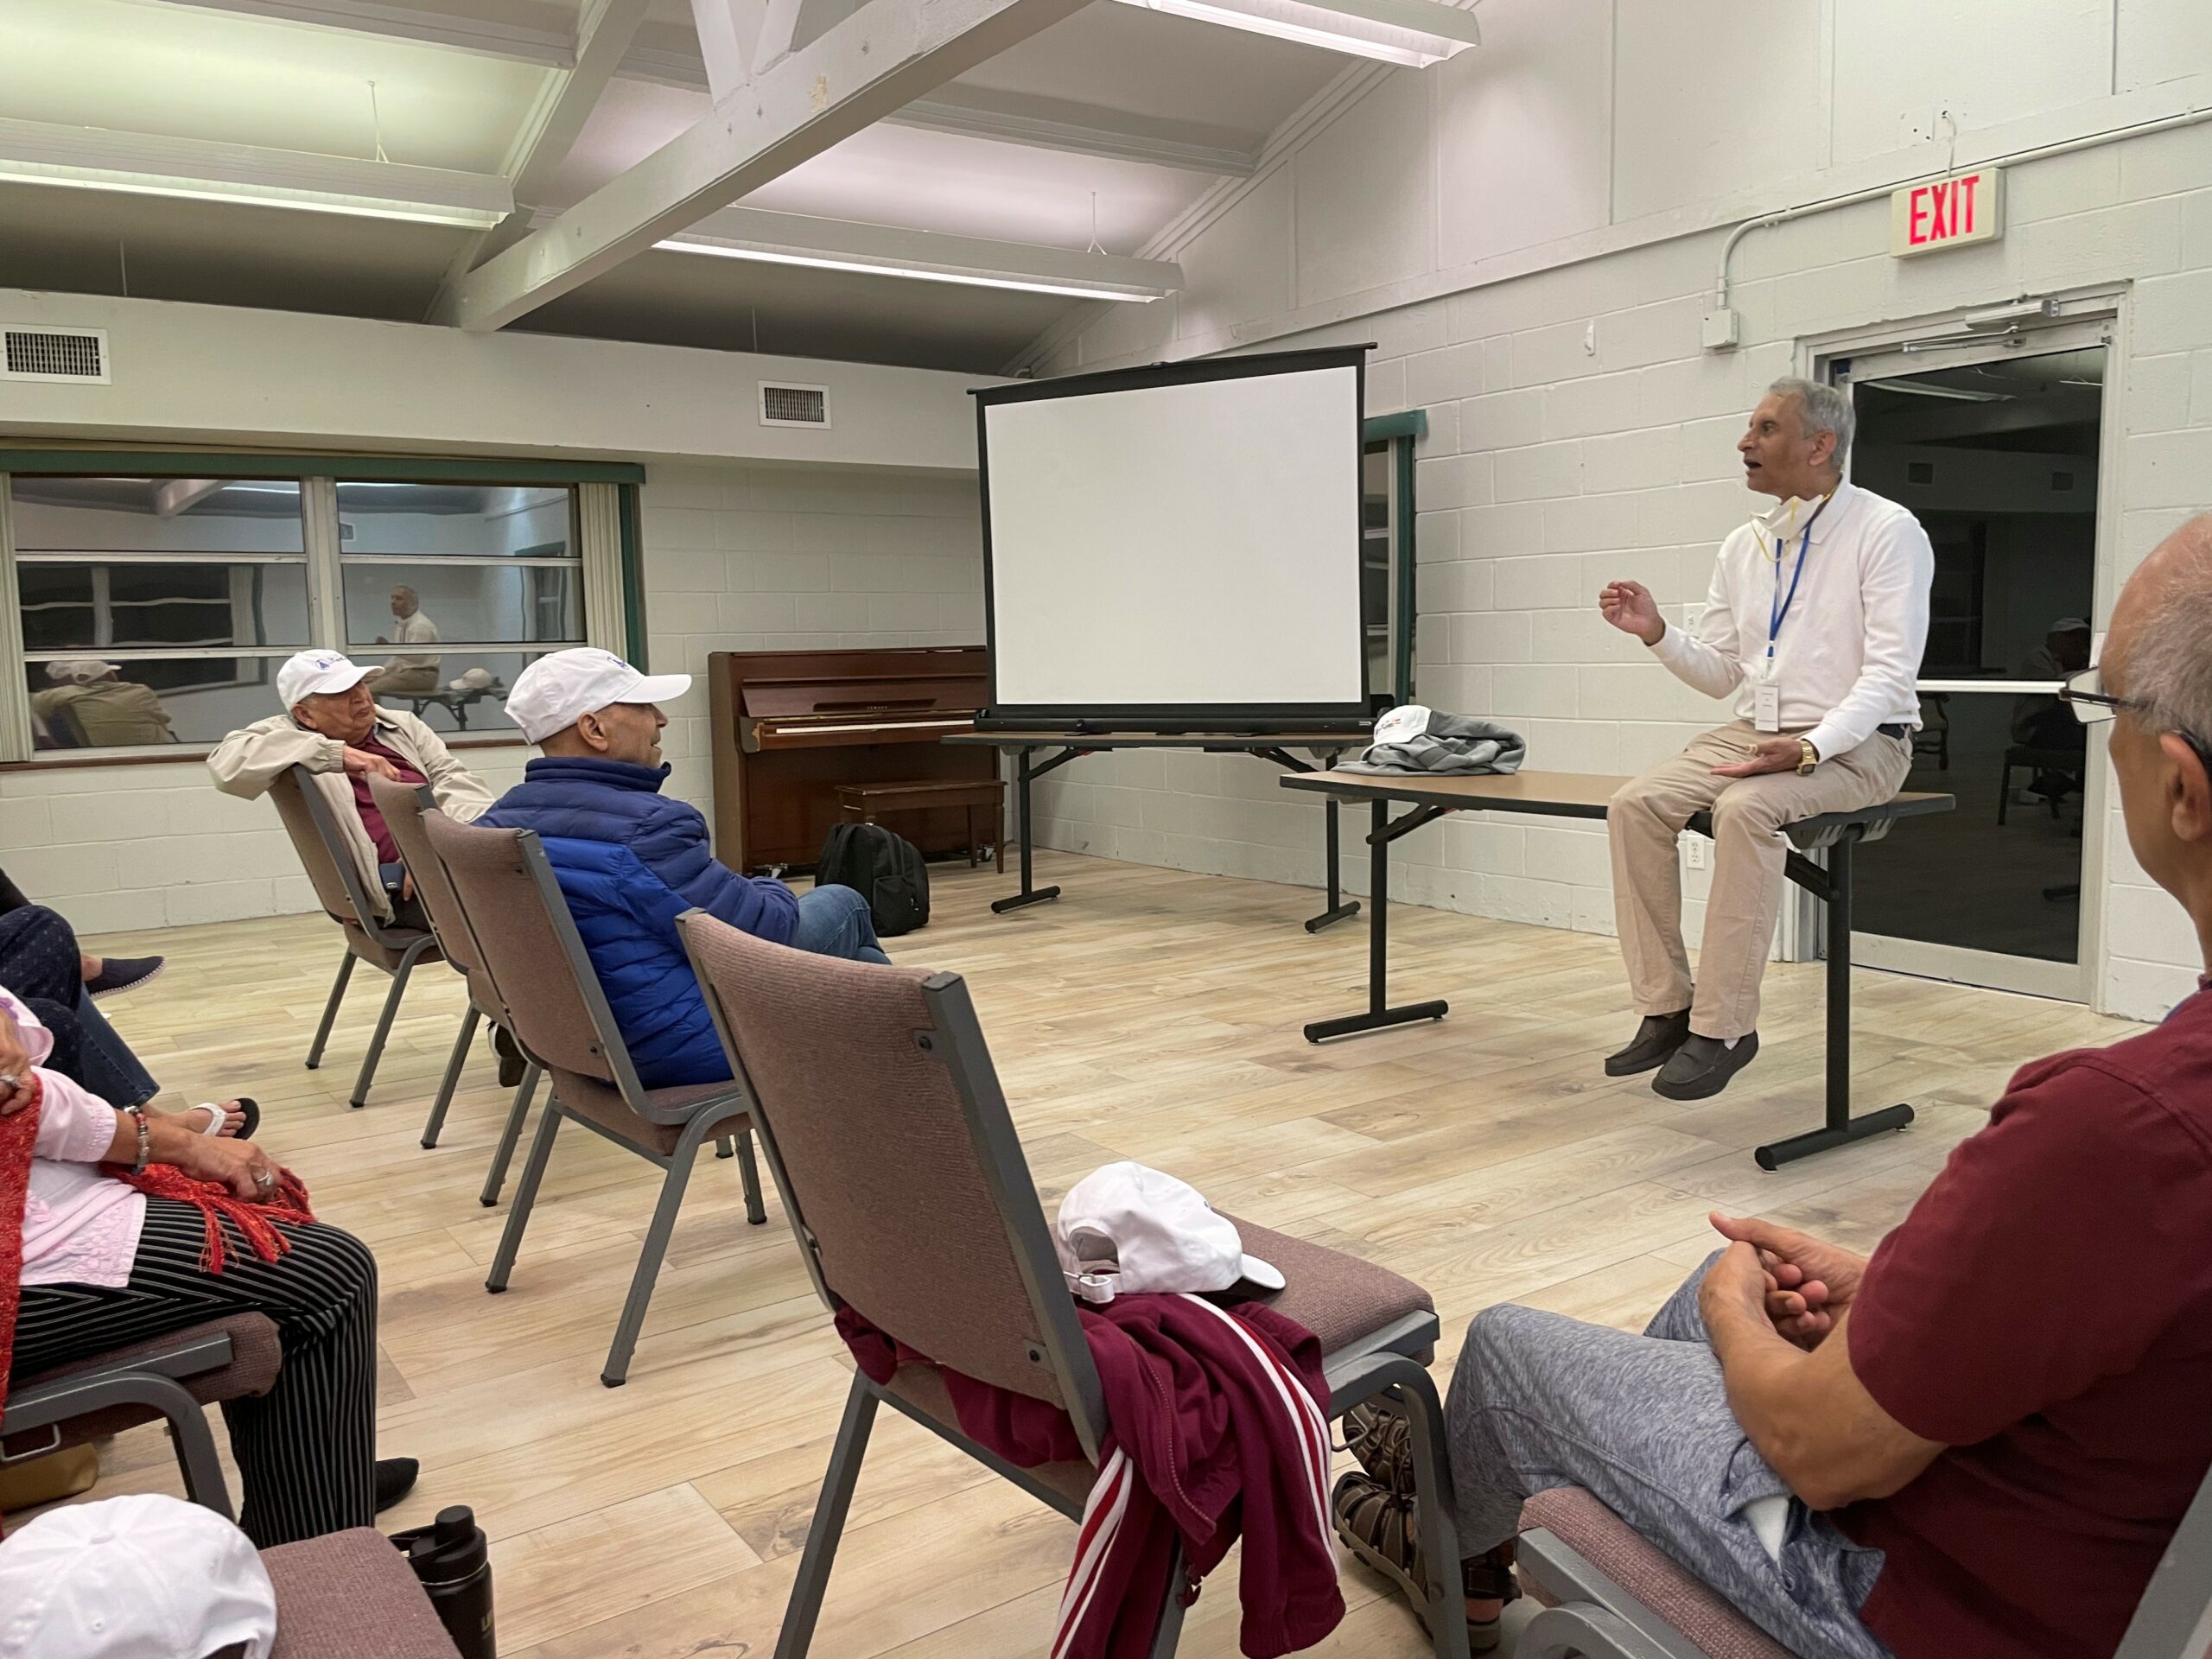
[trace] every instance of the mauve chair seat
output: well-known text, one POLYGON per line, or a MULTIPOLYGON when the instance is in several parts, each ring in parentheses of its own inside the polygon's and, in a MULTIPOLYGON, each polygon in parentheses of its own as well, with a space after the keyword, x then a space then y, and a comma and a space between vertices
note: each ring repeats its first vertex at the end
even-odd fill
POLYGON ((278 1629, 270 1659, 459 1659, 458 1652, 407 1561, 387 1539, 372 1529, 354 1529, 261 1552, 276 1593, 278 1629))
MULTIPOLYGON (((895 1371, 886 1390, 963 1434, 948 1389, 938 1370, 926 1365, 906 1365, 895 1371)), ((1025 1471, 1080 1505, 1086 1500, 1096 1477, 1096 1468, 1085 1459, 1077 1459, 1039 1465, 1025 1471)))
MULTIPOLYGON (((204 1404, 265 1395, 274 1384, 283 1361, 276 1324, 263 1314, 245 1313, 194 1325, 14 1380, 11 1387, 19 1391, 79 1374, 122 1370, 143 1355, 166 1351, 194 1340, 223 1333, 232 1338, 232 1358, 229 1364, 177 1381, 195 1401, 204 1404)), ((161 1414, 150 1407, 116 1406, 60 1423, 61 1446, 73 1446, 112 1435, 143 1423, 161 1421, 161 1414)), ((43 1440, 49 1430, 28 1431, 43 1440)))
MULTIPOLYGON (((632 1144, 649 1148, 664 1158, 672 1154, 683 1133, 683 1123, 658 1123, 641 1117, 631 1109, 613 1084, 556 1067, 552 1071, 556 1096, 563 1109, 589 1120, 632 1144)), ((652 1106, 677 1114, 714 1096, 732 1094, 735 1084, 727 1080, 708 1084, 648 1090, 645 1096, 652 1106)), ((705 1139, 733 1135, 746 1125, 748 1116, 741 1105, 712 1127, 705 1139)))
MULTIPOLYGON (((1526 1501, 1519 1519, 1523 1532, 1543 1528, 1561 1539, 1711 1659, 1794 1659, 1793 1656, 1710 1588, 1640 1535, 1588 1491, 1570 1485, 1541 1492, 1526 1501)), ((1524 1572, 1522 1580, 1539 1602, 1554 1603, 1531 1575, 1524 1572)))
MULTIPOLYGON (((1284 1290, 1255 1299, 1314 1332, 1325 1355, 1338 1353, 1411 1313, 1434 1313, 1433 1299, 1420 1285, 1360 1258, 1230 1217, 1237 1227, 1245 1251, 1278 1268, 1287 1279, 1284 1290)), ((1433 1355, 1415 1356, 1425 1363, 1433 1355)))
MULTIPOLYGON (((372 940, 357 923, 342 918, 334 918, 340 922, 347 947, 353 955, 389 974, 397 972, 407 946, 429 936, 424 931, 387 927, 385 937, 399 942, 399 949, 390 949, 372 940)), ((420 963, 441 960, 435 944, 416 959, 420 963)))

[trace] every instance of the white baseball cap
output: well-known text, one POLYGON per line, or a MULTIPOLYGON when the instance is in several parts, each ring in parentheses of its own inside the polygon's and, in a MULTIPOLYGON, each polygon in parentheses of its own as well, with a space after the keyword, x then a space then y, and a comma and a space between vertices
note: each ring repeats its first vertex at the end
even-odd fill
POLYGON ((342 653, 326 650, 311 650, 297 653, 287 660, 277 671, 276 684, 279 698, 288 711, 307 696, 347 691, 378 670, 356 664, 342 653))
POLYGON ((537 742, 575 724, 581 716, 615 703, 656 704, 683 696, 691 686, 690 675, 647 676, 614 654, 597 648, 573 648, 545 655, 520 671, 505 703, 505 712, 531 742, 537 742))
POLYGON ((247 1659, 269 1659, 276 1635, 276 1611, 274 1587, 255 1548, 240 1529, 208 1509, 161 1494, 138 1494, 48 1510, 0 1544, 0 1659, 197 1659, 242 1643, 247 1659))
POLYGON ((89 684, 118 670, 118 665, 96 658, 79 658, 51 660, 46 665, 47 677, 55 683, 89 684))
POLYGON ((1106 1294, 1090 1300, 1110 1300, 1113 1293, 1199 1293, 1227 1290, 1242 1281, 1274 1291, 1285 1287, 1283 1274, 1264 1260, 1245 1254, 1235 1224, 1212 1210, 1200 1193, 1182 1180, 1132 1160, 1105 1165, 1075 1185, 1063 1199, 1054 1230, 1055 1249, 1071 1285, 1086 1295, 1102 1280, 1106 1294))

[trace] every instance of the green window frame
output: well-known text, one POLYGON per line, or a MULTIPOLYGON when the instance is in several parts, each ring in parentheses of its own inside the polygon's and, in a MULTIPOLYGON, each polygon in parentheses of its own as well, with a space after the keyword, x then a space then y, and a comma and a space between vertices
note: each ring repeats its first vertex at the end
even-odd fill
POLYGON ((1370 699, 1378 711, 1414 701, 1417 627, 1415 549, 1414 446, 1427 435, 1427 411, 1415 410, 1367 418, 1363 424, 1363 473, 1371 459, 1380 458, 1381 491, 1370 485, 1363 514, 1363 584, 1370 570, 1381 576, 1382 603, 1377 607, 1371 597, 1363 604, 1363 620, 1370 637, 1381 648, 1370 653, 1370 699))
MULTIPOLYGON (((19 563, 10 512, 15 474, 297 480, 300 486, 304 551, 280 562, 306 567, 308 646, 346 650, 337 482, 397 482, 554 486, 568 488, 585 640, 641 662, 644 628, 638 518, 642 467, 624 463, 240 451, 0 448, 0 656, 14 665, 0 681, 0 766, 16 767, 200 760, 213 746, 207 740, 152 746, 36 749, 28 681, 19 563)), ((264 658, 264 672, 299 647, 241 645, 232 650, 211 646, 115 648, 115 658, 222 656, 264 658)), ((499 727, 456 732, 448 741, 474 747, 520 742, 519 734, 499 727)), ((175 563, 194 562, 180 551, 175 563)))

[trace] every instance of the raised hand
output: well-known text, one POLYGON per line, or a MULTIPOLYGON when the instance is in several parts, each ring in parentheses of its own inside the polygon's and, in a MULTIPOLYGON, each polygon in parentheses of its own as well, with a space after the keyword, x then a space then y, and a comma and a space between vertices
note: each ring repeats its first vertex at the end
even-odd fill
POLYGON ((1637 637, 1647 645, 1656 644, 1666 627, 1651 593, 1641 584, 1629 580, 1608 584, 1599 594, 1599 609, 1605 620, 1615 627, 1637 637))

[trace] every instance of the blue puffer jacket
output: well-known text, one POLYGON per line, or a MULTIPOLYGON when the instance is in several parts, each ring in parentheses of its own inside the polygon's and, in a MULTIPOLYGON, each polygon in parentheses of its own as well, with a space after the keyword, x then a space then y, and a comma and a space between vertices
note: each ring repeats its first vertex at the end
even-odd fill
POLYGON ((648 1089, 709 1082, 729 1077, 729 1066, 674 926, 675 918, 694 906, 770 943, 790 944, 797 930, 798 899, 781 881, 741 876, 713 859, 704 817, 690 804, 658 793, 669 771, 606 760, 547 757, 529 761, 524 779, 477 821, 486 826, 530 829, 540 836, 641 1081, 648 1089))

